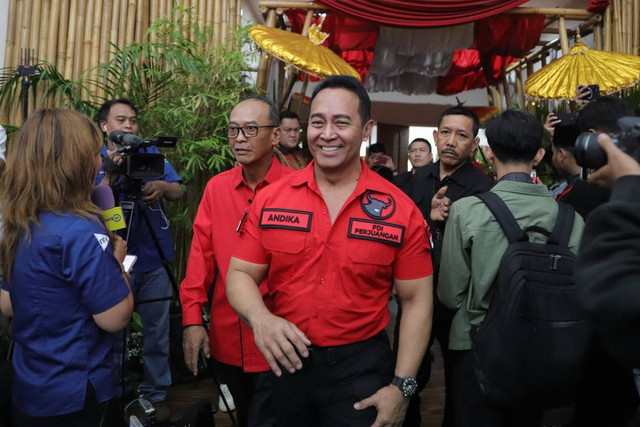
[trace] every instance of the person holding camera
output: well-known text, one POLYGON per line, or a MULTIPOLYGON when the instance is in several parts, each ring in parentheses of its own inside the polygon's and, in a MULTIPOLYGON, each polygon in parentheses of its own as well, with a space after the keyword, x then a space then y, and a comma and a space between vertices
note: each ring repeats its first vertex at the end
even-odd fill
POLYGON ((110 334, 123 329, 129 322, 133 308, 133 299, 122 264, 126 253, 125 242, 107 230, 98 208, 91 200, 94 179, 100 166, 101 134, 90 119, 76 112, 60 109, 42 109, 32 113, 23 126, 11 151, 7 168, 2 179, 1 194, 4 206, 4 233, 0 251, 6 281, 0 292, 0 308, 5 315, 14 316, 13 333, 15 348, 13 355, 14 378, 12 392, 14 426, 100 426, 109 403, 116 395, 116 385, 111 365, 112 338, 110 334))
MULTIPOLYGON (((163 265, 163 261, 173 261, 175 251, 168 220, 164 211, 163 199, 174 201, 182 197, 181 179, 168 161, 164 161, 164 174, 160 180, 133 180, 123 174, 120 167, 104 167, 111 162, 118 166, 123 165, 124 157, 119 145, 107 138, 101 152, 105 160, 96 180, 96 184, 105 184, 111 186, 120 202, 135 202, 134 208, 124 212, 128 226, 126 232, 129 253, 138 256, 131 278, 131 287, 137 302, 160 298, 167 300, 146 302, 137 306, 136 310, 141 317, 144 337, 143 346, 144 381, 139 385, 139 390, 156 408, 156 421, 168 420, 170 415, 168 408, 164 403, 171 380, 169 361, 169 312, 172 293, 170 278, 163 265), (148 219, 150 226, 144 221, 143 212, 148 219), (159 243, 159 249, 154 242, 154 235, 159 243)), ((117 99, 105 102, 98 111, 98 124, 107 136, 117 130, 138 135, 137 109, 130 99, 117 99)), ((139 148, 137 152, 156 154, 160 153, 155 146, 139 148)))

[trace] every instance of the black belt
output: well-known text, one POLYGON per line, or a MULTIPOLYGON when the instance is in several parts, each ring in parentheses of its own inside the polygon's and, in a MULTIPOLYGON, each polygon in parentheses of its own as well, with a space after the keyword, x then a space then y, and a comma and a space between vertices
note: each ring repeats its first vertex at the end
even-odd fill
POLYGON ((387 339, 385 330, 381 331, 372 337, 362 341, 346 345, 330 347, 310 346, 308 347, 309 357, 305 359, 303 357, 303 363, 307 363, 315 366, 320 365, 333 366, 340 362, 361 354, 370 348, 371 345, 378 341, 387 339))

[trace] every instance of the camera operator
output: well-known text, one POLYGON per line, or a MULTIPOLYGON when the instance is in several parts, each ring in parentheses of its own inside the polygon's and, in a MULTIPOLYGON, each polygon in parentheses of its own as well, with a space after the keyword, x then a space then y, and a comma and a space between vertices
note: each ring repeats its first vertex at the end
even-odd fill
MULTIPOLYGON (((143 207, 151 225, 152 231, 135 208, 129 212, 125 211, 128 227, 128 243, 129 253, 138 256, 131 279, 131 285, 136 301, 170 297, 172 293, 170 278, 162 263, 162 255, 170 262, 174 257, 175 252, 168 221, 164 212, 162 199, 177 200, 184 194, 181 185, 182 180, 167 160, 164 160, 164 176, 159 180, 142 180, 140 184, 140 194, 130 194, 136 190, 127 189, 128 178, 109 168, 112 172, 106 172, 104 162, 95 184, 106 184, 111 186, 120 201, 130 201, 138 197, 144 202, 143 207), (152 237, 152 233, 157 237, 162 251, 161 255, 155 245, 152 237)), ((169 363, 169 299, 136 305, 136 309, 142 320, 144 338, 143 347, 144 380, 139 387, 139 391, 155 406, 157 423, 169 419, 169 408, 164 404, 167 390, 171 383, 171 377, 169 363)), ((100 129, 108 136, 112 132, 118 130, 138 135, 137 109, 129 99, 117 99, 105 102, 98 111, 98 121, 100 129)), ((101 152, 104 158, 108 157, 117 165, 123 164, 123 157, 117 150, 120 146, 107 138, 101 152)), ((137 150, 140 152, 159 153, 156 147, 152 146, 137 150)))
MULTIPOLYGON (((612 358, 607 344, 610 337, 605 334, 600 334, 592 353, 592 368, 587 383, 576 400, 575 425, 586 426, 626 426, 638 405, 639 401, 631 371, 612 358)), ((612 96, 603 96, 590 102, 579 112, 577 124, 581 132, 585 132, 578 137, 575 144, 575 157, 579 166, 598 169, 587 179, 589 183, 602 183, 607 179, 611 182, 610 166, 603 166, 607 160, 595 165, 588 161, 593 159, 593 151, 600 151, 596 134, 604 132, 614 135, 622 131, 620 124, 620 118, 634 115, 634 110, 626 100, 612 96), (584 143, 587 139, 592 141, 587 151, 584 143)), ((597 260, 590 258, 586 269, 584 260, 576 266, 576 282, 587 289, 592 289, 598 274, 607 274, 604 272, 596 273, 594 268, 598 270, 613 268, 618 271, 616 257, 608 256, 611 252, 598 252, 599 256, 597 260), (602 258, 606 258, 611 264, 604 262, 602 258)), ((594 230, 592 218, 603 206, 610 206, 606 203, 592 211, 589 215, 581 249, 588 248, 591 240, 599 241, 606 236, 607 229, 598 225, 594 230)), ((613 239, 621 239, 620 244, 627 238, 623 231, 613 239)), ((610 286, 616 282, 609 280, 606 284, 610 286)), ((611 200, 615 200, 616 195, 612 193, 611 200)), ((601 218, 602 212, 595 216, 601 218)))
POLYGON ((605 133, 598 136, 598 142, 607 155, 608 163, 590 176, 589 181, 612 188, 611 201, 594 210, 586 224, 575 275, 577 282, 583 284, 582 298, 586 308, 591 314, 595 322, 599 336, 606 350, 621 364, 629 368, 640 367, 640 266, 640 198, 638 191, 640 184, 640 166, 636 160, 619 149, 605 133))

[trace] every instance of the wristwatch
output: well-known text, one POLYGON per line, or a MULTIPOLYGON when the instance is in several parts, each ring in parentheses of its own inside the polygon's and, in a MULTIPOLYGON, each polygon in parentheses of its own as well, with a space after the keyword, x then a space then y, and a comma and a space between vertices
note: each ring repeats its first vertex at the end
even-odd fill
POLYGON ((409 397, 415 394, 417 390, 417 382, 415 378, 407 377, 403 378, 403 377, 394 376, 393 381, 392 379, 392 384, 398 387, 402 393, 404 397, 409 397))

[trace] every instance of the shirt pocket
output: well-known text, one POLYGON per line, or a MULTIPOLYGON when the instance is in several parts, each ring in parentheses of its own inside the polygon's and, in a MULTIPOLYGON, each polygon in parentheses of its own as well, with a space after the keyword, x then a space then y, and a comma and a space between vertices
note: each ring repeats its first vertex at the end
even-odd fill
POLYGON ((283 280, 288 280, 295 276, 301 266, 305 261, 305 249, 308 239, 307 232, 288 230, 278 230, 278 233, 265 233, 263 237, 263 245, 269 256, 269 280, 273 283, 277 283, 283 280))
POLYGON ((356 239, 350 239, 347 245, 347 256, 351 263, 349 274, 354 278, 353 283, 364 287, 362 291, 366 293, 372 287, 376 289, 387 289, 393 281, 393 264, 395 257, 397 247, 392 245, 379 242, 356 239))

